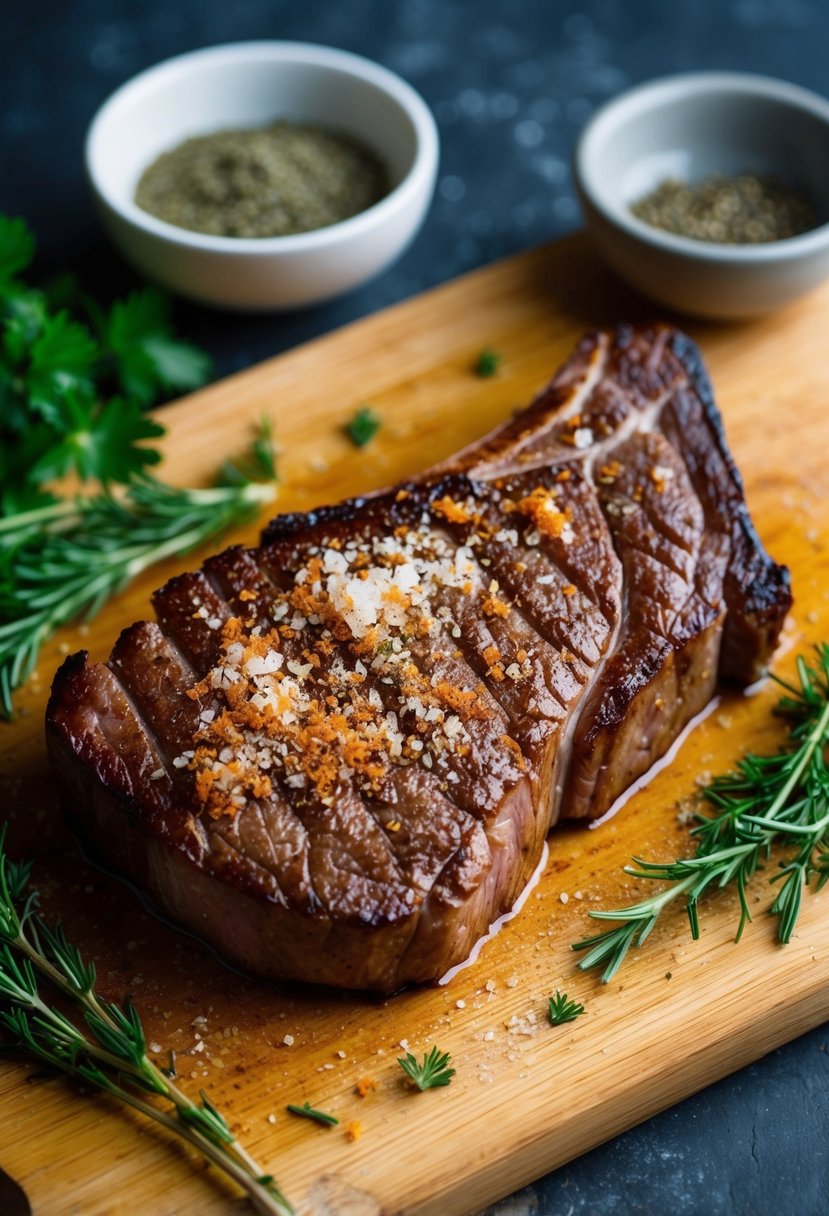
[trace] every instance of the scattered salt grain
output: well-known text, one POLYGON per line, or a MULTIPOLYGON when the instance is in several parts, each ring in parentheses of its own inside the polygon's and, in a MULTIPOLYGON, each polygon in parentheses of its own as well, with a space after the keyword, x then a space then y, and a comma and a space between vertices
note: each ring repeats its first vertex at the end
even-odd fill
POLYGON ((294 1036, 286 1033, 283 1037, 282 1042, 285 1046, 290 1047, 294 1044, 295 1040, 294 1036))

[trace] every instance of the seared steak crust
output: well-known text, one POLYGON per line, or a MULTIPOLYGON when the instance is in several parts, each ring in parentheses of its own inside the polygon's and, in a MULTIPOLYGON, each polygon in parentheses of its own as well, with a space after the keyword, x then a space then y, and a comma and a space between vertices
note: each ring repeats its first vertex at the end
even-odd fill
POLYGON ((667 328, 621 329, 584 338, 568 363, 526 412, 441 467, 393 490, 301 515, 280 515, 266 529, 259 549, 232 548, 167 584, 155 597, 156 623, 141 622, 122 632, 107 665, 90 663, 84 652, 67 659, 55 679, 46 718, 49 752, 72 822, 103 858, 147 890, 163 910, 260 975, 385 991, 436 978, 465 957, 491 922, 514 902, 538 862, 547 832, 559 817, 596 818, 665 751, 723 677, 750 684, 769 658, 791 600, 787 572, 767 557, 754 530, 698 351, 688 339, 667 328))

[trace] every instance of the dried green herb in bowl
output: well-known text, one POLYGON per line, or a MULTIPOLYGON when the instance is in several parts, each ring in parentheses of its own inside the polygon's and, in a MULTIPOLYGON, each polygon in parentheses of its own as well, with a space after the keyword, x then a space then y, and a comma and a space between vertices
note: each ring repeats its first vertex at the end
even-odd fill
POLYGON ((802 196, 774 178, 745 173, 735 176, 711 176, 694 185, 667 178, 654 190, 634 203, 631 208, 632 214, 651 226, 678 235, 700 240, 728 244, 752 244, 770 242, 794 237, 815 227, 817 220, 811 204, 802 196))
POLYGON ((376 154, 363 143, 346 134, 316 126, 277 121, 265 127, 218 131, 188 139, 156 159, 141 175, 134 199, 144 211, 181 228, 224 237, 263 238, 291 235, 326 227, 364 211, 389 193, 388 171, 376 154))

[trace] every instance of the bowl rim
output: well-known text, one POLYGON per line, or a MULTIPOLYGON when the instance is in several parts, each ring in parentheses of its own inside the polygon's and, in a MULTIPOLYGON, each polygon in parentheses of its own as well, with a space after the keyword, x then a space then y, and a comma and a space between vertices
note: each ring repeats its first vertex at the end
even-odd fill
POLYGON ((700 262, 739 264, 771 264, 805 256, 823 249, 829 244, 829 221, 796 236, 761 243, 738 245, 705 241, 663 231, 640 220, 598 183, 591 167, 593 148, 609 127, 630 117, 655 110, 668 101, 710 93, 732 93, 759 100, 771 99, 786 103, 821 120, 829 130, 829 100, 806 88, 777 78, 754 73, 702 71, 667 75, 632 87, 606 103, 589 121, 579 136, 574 154, 575 182, 584 199, 610 224, 635 239, 667 252, 684 256, 700 262))
POLYGON ((128 79, 106 98, 92 118, 85 137, 84 156, 87 178, 100 201, 124 220, 145 233, 193 250, 260 256, 280 252, 297 253, 322 250, 368 232, 406 207, 418 190, 436 176, 439 152, 439 138, 433 114, 419 93, 399 75, 368 58, 330 46, 291 40, 244 40, 197 49, 163 60, 128 79), (143 210, 131 199, 124 203, 107 188, 96 170, 96 147, 104 127, 112 119, 114 109, 133 98, 149 94, 164 79, 180 76, 204 62, 250 62, 301 63, 324 70, 335 69, 371 84, 400 106, 411 122, 415 137, 415 151, 411 164, 399 183, 384 197, 357 214, 324 227, 289 235, 257 238, 219 236, 186 229, 160 219, 143 210))

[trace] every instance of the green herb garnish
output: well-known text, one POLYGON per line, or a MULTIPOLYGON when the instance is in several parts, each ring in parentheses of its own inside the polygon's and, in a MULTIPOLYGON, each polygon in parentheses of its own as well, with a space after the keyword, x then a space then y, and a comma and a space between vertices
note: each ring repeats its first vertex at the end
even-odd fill
POLYGON ((380 419, 368 405, 360 408, 346 425, 345 430, 348 437, 358 448, 364 447, 374 436, 382 425, 380 419))
POLYGON ((585 1012, 584 1006, 578 1002, 568 999, 567 995, 557 990, 554 996, 549 998, 548 1014, 551 1025, 556 1026, 573 1021, 585 1012))
POLYGON ((166 557, 183 555, 220 533, 253 517, 275 496, 275 471, 270 449, 259 440, 256 457, 246 473, 258 472, 262 480, 255 482, 235 469, 218 484, 208 489, 180 489, 147 477, 133 481, 119 496, 109 494, 63 499, 0 519, 0 713, 11 717, 13 692, 25 682, 34 667, 42 644, 59 628, 81 615, 92 616, 109 597, 147 568, 166 557))
POLYGON ((291 1216, 293 1210, 272 1179, 242 1148, 225 1119, 202 1090, 196 1102, 174 1084, 168 1072, 157 1067, 146 1053, 146 1038, 138 1012, 128 999, 120 1005, 100 998, 95 992, 96 970, 67 939, 60 924, 49 926, 38 915, 38 893, 28 889, 31 864, 11 861, 5 852, 5 828, 0 829, 0 1044, 16 1050, 116 1098, 184 1139, 243 1187, 257 1211, 278 1216, 291 1216), (53 1003, 56 993, 64 1000, 60 1010, 53 1003))
POLYGON ((295 1115, 306 1118, 326 1126, 335 1126, 339 1124, 339 1119, 332 1115, 314 1108, 306 1101, 302 1106, 292 1104, 288 1104, 286 1110, 295 1115))
POLYGON ((475 374, 482 378, 491 378, 496 374, 503 360, 503 356, 490 347, 484 347, 478 355, 474 366, 475 374))
POLYGON ((779 843, 794 851, 770 880, 783 884, 769 910, 778 920, 778 941, 788 943, 796 925, 804 889, 820 890, 829 880, 829 669, 829 644, 816 647, 817 663, 812 667, 801 657, 797 658, 798 688, 775 676, 771 677, 787 691, 776 709, 789 723, 789 740, 779 752, 770 756, 746 755, 733 773, 715 779, 702 793, 716 810, 713 815, 698 814, 693 834, 698 842, 695 856, 668 863, 650 862, 637 858, 624 871, 637 879, 668 881, 672 885, 637 904, 615 911, 591 911, 591 918, 621 922, 619 926, 575 944, 572 949, 588 951, 578 966, 583 970, 603 965, 602 981, 609 982, 624 960, 631 945, 644 943, 664 908, 677 898, 684 899, 693 938, 699 938, 698 902, 706 890, 737 886, 741 910, 736 936, 738 941, 751 918, 746 891, 748 881, 770 856, 772 846, 779 843))
POLYGON ((168 298, 154 287, 138 291, 104 311, 67 276, 50 290, 39 290, 20 277, 30 266, 36 240, 22 219, 0 215, 0 512, 5 515, 52 499, 44 484, 69 473, 107 485, 123 482, 159 461, 159 453, 145 443, 162 435, 163 428, 143 417, 140 411, 166 394, 197 387, 209 377, 211 363, 205 353, 173 336, 168 298))
POLYGON ((422 1061, 418 1062, 416 1057, 409 1052, 404 1058, 398 1058, 397 1062, 410 1079, 420 1091, 446 1086, 450 1084, 452 1078, 455 1074, 455 1070, 449 1067, 451 1059, 450 1053, 440 1053, 437 1048, 433 1046, 430 1052, 424 1054, 422 1061))
POLYGON ((173 336, 168 299, 154 287, 141 290, 103 311, 67 276, 47 291, 35 289, 19 276, 30 266, 36 242, 24 221, 0 215, 0 715, 11 716, 12 696, 33 670, 40 648, 56 629, 82 613, 91 615, 113 594, 155 561, 183 553, 250 517, 276 493, 271 435, 264 428, 244 466, 225 466, 219 483, 208 491, 171 488, 149 476, 149 469, 160 461, 160 452, 150 443, 163 435, 165 428, 142 412, 162 395, 203 384, 211 368, 206 354, 173 336), (84 483, 84 495, 59 495, 53 482, 69 475, 84 483))

